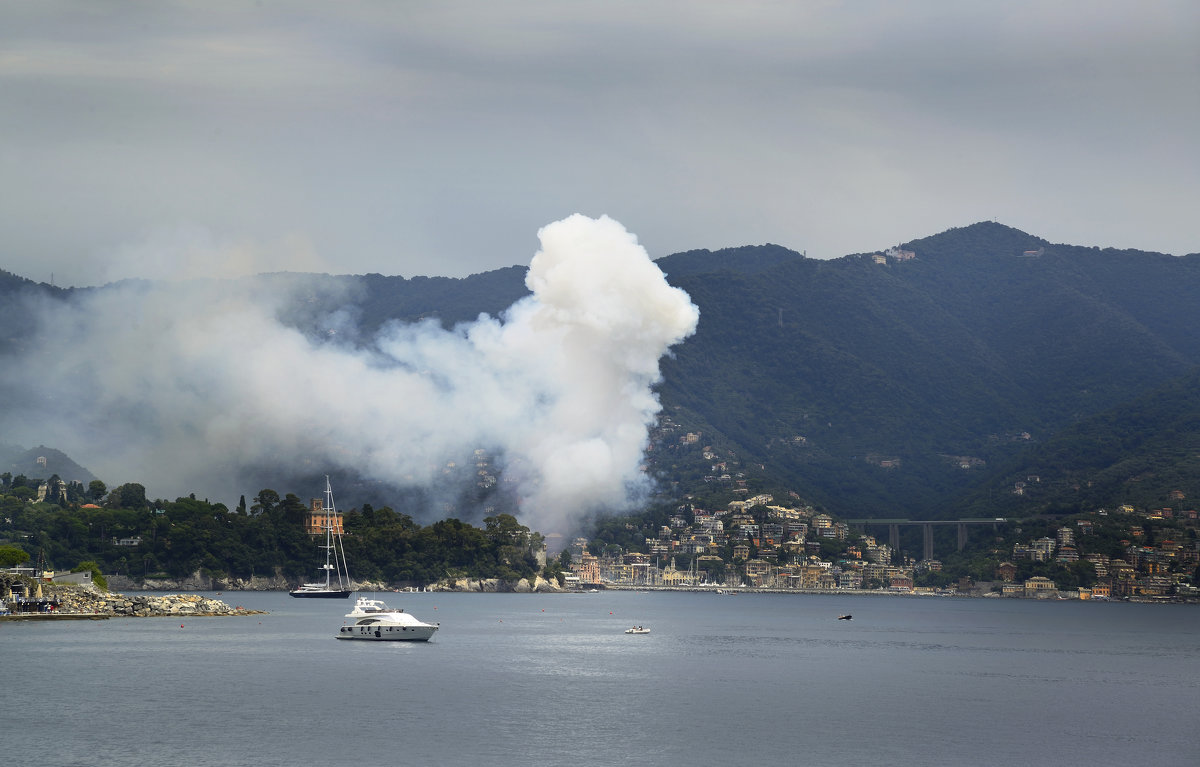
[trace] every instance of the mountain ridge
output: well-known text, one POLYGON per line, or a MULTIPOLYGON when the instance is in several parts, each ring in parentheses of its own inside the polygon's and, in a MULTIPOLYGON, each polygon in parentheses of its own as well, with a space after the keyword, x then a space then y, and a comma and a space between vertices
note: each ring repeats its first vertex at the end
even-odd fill
MULTIPOLYGON (((1200 257, 1058 244, 996 222, 978 222, 872 252, 819 261, 774 244, 672 254, 656 260, 672 285, 686 290, 701 311, 697 332, 662 361, 663 380, 657 388, 665 416, 701 438, 719 460, 681 454, 672 436, 657 435, 649 454, 650 466, 666 488, 695 493, 717 462, 739 466, 751 487, 787 488, 838 514, 853 518, 876 516, 952 517, 1009 491, 1022 473, 1079 477, 1095 454, 1082 435, 1068 448, 1061 444, 1092 418, 1126 429, 1112 414, 1128 407, 1180 417, 1195 405, 1189 400, 1168 404, 1172 381, 1185 381, 1200 364, 1200 276, 1200 257)), ((313 275, 344 303, 349 296, 364 335, 391 321, 434 319, 449 327, 484 313, 496 316, 527 293, 523 267, 509 267, 464 278, 313 275)), ((334 306, 320 294, 288 320, 300 326, 334 306)), ((1043 493, 1023 496, 1016 506, 1032 511, 1062 505, 1062 498, 1043 493)), ((1156 449, 1141 462, 1162 464, 1161 445, 1128 441, 1129 450, 1156 449)), ((38 284, 15 278, 20 290, 48 289, 38 284)), ((1185 472, 1163 468, 1156 476, 1184 477, 1185 472)), ((267 288, 284 276, 258 276, 267 288)), ((21 338, 6 322, 4 338, 21 338)), ((1110 483, 1110 497, 1129 493, 1110 483)))

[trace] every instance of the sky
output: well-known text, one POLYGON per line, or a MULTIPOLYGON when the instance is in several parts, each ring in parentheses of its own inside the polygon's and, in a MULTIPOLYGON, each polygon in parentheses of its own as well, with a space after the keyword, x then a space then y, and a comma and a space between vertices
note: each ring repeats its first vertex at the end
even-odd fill
POLYGON ((367 2, 16 2, 0 7, 0 269, 59 286, 97 285, 129 277, 169 279, 281 271, 461 276, 530 262, 542 227, 576 214, 619 221, 655 259, 682 250, 776 243, 818 259, 871 251, 982 220, 995 220, 1055 242, 1181 254, 1200 251, 1194 217, 1200 202, 1200 5, 1193 0, 948 2, 517 1, 367 2))

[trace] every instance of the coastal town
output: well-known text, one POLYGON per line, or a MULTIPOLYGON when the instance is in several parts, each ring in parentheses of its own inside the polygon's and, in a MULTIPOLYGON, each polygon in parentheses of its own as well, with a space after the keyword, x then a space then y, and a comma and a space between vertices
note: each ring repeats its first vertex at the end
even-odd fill
MULTIPOLYGON (((488 519, 475 544, 457 537, 448 549, 491 542, 507 571, 473 572, 461 564, 412 578, 359 568, 358 581, 380 589, 548 591, 613 588, 920 595, 1053 599, 1200 602, 1200 517, 1180 490, 1167 493, 1168 506, 1146 509, 1125 505, 1083 513, 1016 519, 844 519, 810 505, 793 492, 751 494, 747 479, 735 468, 713 478, 724 491, 706 496, 687 494, 654 510, 599 521, 588 538, 543 537, 503 514, 488 519), (527 556, 522 573, 510 567, 527 556)), ((87 488, 57 479, 33 481, 0 475, 13 506, 11 540, 32 539, 35 530, 19 528, 34 512, 17 511, 18 504, 76 515, 79 525, 57 529, 98 532, 86 554, 117 565, 109 570, 93 561, 57 573, 12 543, 4 549, 9 581, 4 595, 9 612, 51 612, 35 592, 42 584, 92 586, 92 576, 111 578, 119 590, 287 589, 290 582, 275 568, 261 568, 250 578, 214 566, 162 572, 162 562, 186 540, 211 536, 206 530, 215 523, 226 529, 227 541, 216 551, 227 552, 242 536, 228 533, 233 523, 251 525, 271 515, 271 500, 295 510, 281 530, 308 540, 322 534, 327 524, 340 537, 343 520, 316 497, 305 511, 296 498, 279 499, 273 491, 260 492, 251 514, 213 507, 185 498, 151 512, 140 486, 122 486, 109 491, 98 481, 87 488), (137 512, 114 511, 126 505, 142 508, 137 512), (141 563, 141 578, 129 565, 141 563), (18 576, 32 585, 18 588, 18 576)), ((404 518, 367 509, 350 511, 354 524, 346 537, 363 545, 376 524, 404 518)), ((479 476, 495 482, 487 457, 476 451, 479 476)), ((431 527, 460 536, 474 528, 431 527)), ((689 432, 684 441, 696 443, 699 436, 689 432)))
MULTIPOLYGON (((976 557, 975 577, 942 578, 943 562, 932 556, 931 526, 948 522, 907 523, 926 526, 925 556, 917 560, 897 547, 899 521, 849 523, 807 507, 779 506, 771 495, 757 495, 712 511, 683 506, 636 551, 609 553, 579 537, 567 546, 571 567, 566 581, 571 588, 606 587, 680 588, 952 595, 1049 599, 1187 601, 1200 600, 1194 576, 1200 561, 1196 510, 1163 509, 1139 511, 1127 506, 1054 522, 1044 535, 1027 536, 1022 525, 1004 519, 972 520, 975 538, 984 538, 984 555, 976 557), (1021 574, 1057 570, 1079 581, 1068 586, 1042 574, 1021 574), (888 543, 866 531, 875 528, 891 528, 888 543)), ((960 556, 966 542, 965 521, 959 525, 958 548, 949 555, 960 556)))

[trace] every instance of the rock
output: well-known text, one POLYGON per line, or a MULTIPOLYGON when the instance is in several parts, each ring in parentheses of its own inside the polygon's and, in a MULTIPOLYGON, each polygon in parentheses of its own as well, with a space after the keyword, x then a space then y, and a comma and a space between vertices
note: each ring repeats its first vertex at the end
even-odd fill
POLYGON ((238 578, 224 579, 215 579, 208 577, 199 571, 186 578, 178 579, 146 579, 139 581, 123 575, 106 575, 109 587, 115 591, 123 592, 134 591, 272 591, 287 590, 291 588, 287 580, 278 572, 272 576, 257 576, 247 579, 238 578))
POLYGON ((565 591, 554 581, 548 581, 540 576, 536 576, 532 583, 527 579, 521 579, 517 581, 508 581, 497 579, 480 579, 476 580, 464 578, 442 581, 429 585, 427 590, 439 592, 513 593, 555 593, 565 591))
POLYGON ((557 580, 546 580, 539 575, 535 578, 535 582, 532 590, 536 593, 559 593, 565 590, 558 584, 557 580))
POLYGON ((92 587, 64 587, 55 587, 55 596, 60 602, 59 613, 64 614, 79 614, 142 617, 179 615, 194 616, 224 616, 262 614, 262 611, 252 611, 239 607, 232 607, 222 601, 203 597, 195 594, 184 594, 164 596, 129 596, 101 592, 92 587))

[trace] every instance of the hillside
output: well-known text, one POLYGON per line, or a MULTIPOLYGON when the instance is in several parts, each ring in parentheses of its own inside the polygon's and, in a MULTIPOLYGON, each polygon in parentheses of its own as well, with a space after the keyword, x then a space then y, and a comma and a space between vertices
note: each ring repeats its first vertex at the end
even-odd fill
POLYGON ((1200 371, 1192 371, 1138 398, 1072 424, 1042 444, 1033 445, 996 468, 989 481, 964 500, 964 515, 984 514, 1016 517, 1031 511, 1054 513, 1080 513, 1127 504, 1139 509, 1193 508, 1200 495, 1200 371))
MULTIPOLYGON (((665 359, 659 393, 668 427, 656 432, 649 467, 674 494, 705 490, 724 473, 752 489, 788 490, 845 518, 992 516, 1126 502, 1156 503, 1174 489, 1193 496, 1198 412, 1196 371, 1200 364, 1200 258, 1056 244, 999 223, 983 222, 904 243, 897 249, 821 262, 773 244, 674 254, 657 260, 671 283, 685 290, 700 309, 699 331, 665 359), (688 432, 700 434, 698 444, 684 448, 679 440, 688 432)), ((389 321, 435 318, 448 327, 486 313, 496 316, 526 293, 523 267, 511 267, 461 279, 387 276, 265 275, 256 278, 268 292, 300 278, 318 287, 285 320, 306 329, 333 310, 350 309, 363 338, 389 321)), ((27 317, 0 316, 0 336, 7 350, 21 347, 27 317)), ((0 295, 51 288, 0 272, 0 295)), ((299 487, 291 467, 271 467, 267 461, 255 476, 285 475, 299 487)))
POLYGON ((985 222, 903 245, 912 258, 850 256, 834 261, 791 260, 755 275, 693 274, 674 280, 701 306, 701 329, 666 364, 661 398, 669 413, 684 426, 705 431, 704 441, 724 446, 743 467, 762 463, 763 481, 780 483, 845 516, 954 516, 974 490, 998 483, 994 473, 1032 443, 1043 443, 1079 420, 1132 401, 1165 380, 1186 374, 1200 362, 1200 347, 1193 332, 1200 292, 1200 258, 1053 245, 1008 227, 985 222))
POLYGON ((76 481, 85 485, 97 478, 85 468, 79 465, 67 455, 58 449, 40 446, 30 449, 24 449, 18 446, 0 445, 0 473, 6 472, 14 476, 23 475, 30 478, 46 479, 54 475, 67 482, 76 481))

